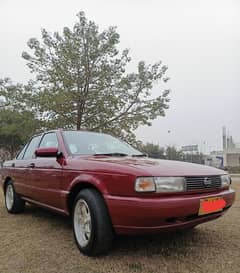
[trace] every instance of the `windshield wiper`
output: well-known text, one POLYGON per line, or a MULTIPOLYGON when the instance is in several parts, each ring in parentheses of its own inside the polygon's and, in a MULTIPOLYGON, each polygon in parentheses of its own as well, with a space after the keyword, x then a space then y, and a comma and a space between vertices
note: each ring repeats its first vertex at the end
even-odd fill
POLYGON ((96 156, 121 156, 119 157, 124 156, 128 156, 128 154, 117 152, 113 153, 98 153, 93 155, 96 156))
POLYGON ((147 157, 149 155, 145 154, 133 154, 132 157, 147 157))

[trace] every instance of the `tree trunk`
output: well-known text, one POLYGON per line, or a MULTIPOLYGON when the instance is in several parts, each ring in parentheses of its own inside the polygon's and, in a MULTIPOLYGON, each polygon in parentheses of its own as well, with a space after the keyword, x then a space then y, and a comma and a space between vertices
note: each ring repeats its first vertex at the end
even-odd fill
POLYGON ((15 153, 14 144, 14 140, 12 135, 11 140, 10 153, 11 159, 13 159, 15 153))
POLYGON ((82 117, 81 112, 80 105, 78 106, 77 115, 77 127, 76 125, 78 131, 79 130, 81 129, 81 121, 82 117))

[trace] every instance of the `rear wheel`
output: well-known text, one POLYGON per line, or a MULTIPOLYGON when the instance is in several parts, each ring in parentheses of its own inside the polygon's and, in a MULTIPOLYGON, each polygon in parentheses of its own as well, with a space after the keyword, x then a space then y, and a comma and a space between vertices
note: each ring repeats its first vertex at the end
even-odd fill
POLYGON ((23 211, 25 207, 25 201, 21 199, 21 198, 16 192, 13 185, 12 181, 8 181, 5 190, 5 204, 6 208, 9 213, 19 213, 23 211))
POLYGON ((112 245, 113 237, 113 230, 112 226, 106 205, 100 193, 93 189, 83 189, 77 196, 74 203, 73 210, 73 222, 74 236, 79 249, 82 253, 90 256, 94 256, 98 255, 105 254, 109 251, 112 245))

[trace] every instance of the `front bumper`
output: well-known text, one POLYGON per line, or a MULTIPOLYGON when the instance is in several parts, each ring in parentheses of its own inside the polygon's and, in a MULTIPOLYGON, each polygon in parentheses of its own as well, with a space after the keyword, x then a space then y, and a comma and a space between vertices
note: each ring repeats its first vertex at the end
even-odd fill
POLYGON ((225 190, 215 193, 208 193, 190 194, 168 197, 153 197, 149 198, 123 197, 107 195, 104 196, 107 204, 112 222, 116 233, 123 234, 154 233, 162 231, 166 231, 175 230, 183 228, 187 228, 195 226, 201 223, 213 220, 223 215, 226 210, 233 204, 235 196, 235 191, 231 189, 225 190), (203 216, 198 216, 198 212, 200 204, 200 199, 201 199, 210 197, 221 197, 226 201, 226 205, 223 211, 205 215, 203 216))

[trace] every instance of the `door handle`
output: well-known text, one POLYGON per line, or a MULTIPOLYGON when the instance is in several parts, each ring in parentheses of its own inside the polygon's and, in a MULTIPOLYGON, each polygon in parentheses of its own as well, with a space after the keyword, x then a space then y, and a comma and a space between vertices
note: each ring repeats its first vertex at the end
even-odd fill
POLYGON ((34 168, 35 167, 35 163, 31 163, 27 166, 30 168, 34 168))

